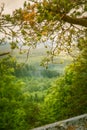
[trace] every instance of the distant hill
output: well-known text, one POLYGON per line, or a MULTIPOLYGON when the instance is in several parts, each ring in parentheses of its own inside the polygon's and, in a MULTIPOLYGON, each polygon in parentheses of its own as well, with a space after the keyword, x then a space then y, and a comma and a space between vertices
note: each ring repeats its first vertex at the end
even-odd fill
MULTIPOLYGON (((2 54, 9 54, 10 51, 11 55, 15 56, 17 58, 18 62, 25 63, 32 65, 38 66, 36 67, 40 69, 41 69, 40 66, 40 64, 43 58, 46 57, 46 53, 47 49, 42 46, 35 48, 37 49, 32 49, 29 53, 28 60, 27 57, 27 53, 20 54, 20 51, 18 49, 14 50, 11 50, 9 43, 5 43, 7 44, 0 45, 0 55, 5 56, 2 54)), ((54 62, 49 64, 49 68, 55 71, 55 70, 61 73, 63 72, 66 65, 70 64, 70 63, 72 59, 71 57, 63 54, 62 54, 58 56, 57 55, 54 59, 54 62)))

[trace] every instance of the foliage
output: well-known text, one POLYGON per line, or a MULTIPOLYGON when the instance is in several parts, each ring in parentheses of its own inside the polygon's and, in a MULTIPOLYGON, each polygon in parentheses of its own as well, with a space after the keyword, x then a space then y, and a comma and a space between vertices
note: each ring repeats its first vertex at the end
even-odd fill
POLYGON ((58 77, 60 74, 58 72, 51 70, 47 69, 46 71, 46 69, 42 71, 43 78, 44 77, 53 78, 54 77, 58 77))
POLYGON ((21 79, 17 79, 16 75, 15 77, 14 74, 15 67, 14 65, 15 61, 14 58, 10 58, 6 57, 8 58, 2 59, 0 61, 0 129, 15 130, 21 130, 25 129, 26 130, 31 128, 32 127, 36 126, 37 119, 39 115, 39 111, 38 104, 34 103, 33 100, 31 100, 30 92, 28 91, 24 91, 25 85, 24 81, 21 79))
POLYGON ((49 109, 51 113, 47 115, 49 115, 48 119, 50 119, 50 115, 51 116, 55 118, 51 120, 53 121, 61 120, 68 118, 78 115, 83 114, 87 112, 87 100, 86 102, 87 94, 87 90, 86 92, 87 86, 87 57, 87 49, 86 45, 87 43, 87 39, 85 39, 83 44, 82 45, 85 45, 85 49, 84 46, 83 46, 82 50, 79 55, 76 59, 76 61, 67 67, 66 72, 65 70, 65 75, 60 78, 59 79, 55 81, 51 88, 49 89, 48 94, 45 99, 45 103, 48 110, 49 109))
POLYGON ((1 43, 5 40, 9 39, 10 44, 12 49, 19 48, 21 53, 23 52, 23 46, 27 46, 28 50, 24 50, 24 52, 27 51, 27 58, 29 54, 31 48, 35 48, 39 42, 44 43, 46 48, 48 48, 47 55, 47 57, 44 62, 46 62, 45 64, 51 61, 53 61, 53 57, 56 55, 57 55, 62 51, 64 51, 74 55, 73 50, 77 50, 77 47, 78 39, 82 37, 82 36, 86 37, 85 35, 87 24, 87 19, 85 16, 85 15, 87 12, 87 1, 85 0, 77 0, 73 1, 69 0, 44 0, 37 2, 39 1, 34 0, 30 0, 26 2, 25 2, 23 6, 23 8, 17 9, 14 11, 13 11, 12 15, 3 13, 4 7, 2 4, 0 16, 1 22, 0 31, 2 34, 1 43), (78 25, 80 26, 75 26, 78 25))
POLYGON ((87 107, 86 109, 87 103, 86 99, 87 97, 86 87, 87 85, 87 78, 86 80, 87 74, 86 70, 87 66, 87 44, 87 39, 83 38, 82 38, 78 40, 80 43, 78 47, 79 49, 79 55, 72 64, 71 64, 66 68, 65 73, 64 75, 59 78, 58 77, 54 77, 46 78, 48 77, 43 78, 37 77, 39 78, 32 77, 28 75, 28 78, 26 74, 25 74, 21 75, 21 71, 24 73, 26 73, 26 69, 28 69, 28 66, 25 66, 25 69, 22 70, 21 65, 19 66, 17 63, 14 58, 9 58, 1 59, 0 62, 0 98, 1 102, 0 107, 0 128, 7 129, 18 129, 16 130, 28 129, 50 123, 60 120, 61 120, 74 116, 85 113, 87 112, 87 107), (16 77, 17 71, 18 71, 20 78, 16 77))
POLYGON ((39 66, 33 65, 29 65, 27 64, 23 66, 22 63, 20 66, 15 68, 15 75, 18 77, 38 77, 36 76, 41 77, 47 78, 45 77, 50 78, 52 78, 60 76, 60 72, 56 72, 55 70, 42 68, 38 65, 39 66))
POLYGON ((14 68, 11 68, 13 67, 9 66, 9 64, 11 65, 14 60, 15 59, 9 59, 11 60, 5 59, 0 61, 0 129, 5 129, 10 130, 14 129, 15 130, 15 129, 20 130, 24 129, 24 128, 26 125, 26 123, 24 119, 26 114, 23 108, 22 103, 24 99, 23 100, 23 95, 21 89, 24 84, 22 81, 16 79, 16 77, 11 74, 14 72, 14 68), (25 126, 23 125, 25 122, 25 126))
POLYGON ((15 130, 21 130, 25 129, 26 130, 38 126, 56 121, 74 116, 85 113, 87 112, 87 93, 86 89, 87 85, 87 17, 84 16, 87 12, 87 1, 85 0, 44 0, 40 1, 32 0, 27 1, 29 2, 25 2, 23 8, 18 9, 13 12, 12 15, 3 13, 4 6, 2 5, 0 13, 0 29, 1 35, 0 44, 3 44, 4 40, 10 42, 11 50, 16 48, 20 49, 20 53, 27 52, 27 59, 31 49, 36 47, 38 43, 43 43, 47 50, 47 54, 46 58, 42 61, 42 65, 47 67, 48 64, 51 60, 53 63, 53 58, 63 52, 69 53, 70 55, 74 56, 74 62, 66 68, 64 75, 57 79, 53 83, 51 81, 58 75, 54 71, 44 70, 40 71, 45 78, 42 83, 42 78, 38 79, 32 78, 34 74, 37 76, 36 68, 27 65, 24 67, 18 64, 14 59, 10 58, 0 59, 0 101, 1 99, 0 106, 0 129, 15 130), (24 46, 28 46, 26 50, 23 49, 24 46), (52 87, 50 87, 51 83, 52 83, 52 87), (43 94, 41 95, 42 90, 43 94))

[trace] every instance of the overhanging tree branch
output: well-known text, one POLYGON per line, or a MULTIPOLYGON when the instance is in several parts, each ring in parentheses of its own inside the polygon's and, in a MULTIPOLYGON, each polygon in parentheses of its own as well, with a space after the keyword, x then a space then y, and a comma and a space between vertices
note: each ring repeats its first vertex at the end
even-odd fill
POLYGON ((10 52, 3 52, 5 53, 1 53, 0 56, 2 56, 10 54, 10 52))
POLYGON ((62 20, 71 24, 82 25, 80 26, 87 27, 87 17, 77 18, 73 18, 67 15, 64 15, 62 18, 62 20))

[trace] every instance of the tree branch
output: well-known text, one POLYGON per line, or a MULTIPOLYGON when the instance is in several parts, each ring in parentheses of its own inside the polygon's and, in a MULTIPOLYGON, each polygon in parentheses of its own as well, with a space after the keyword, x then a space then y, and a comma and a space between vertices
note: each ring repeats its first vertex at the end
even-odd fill
POLYGON ((87 27, 87 17, 77 18, 73 18, 67 15, 64 15, 62 18, 62 20, 71 24, 82 25, 80 26, 87 27))
POLYGON ((2 56, 10 54, 10 52, 4 52, 6 53, 1 53, 0 56, 2 56))

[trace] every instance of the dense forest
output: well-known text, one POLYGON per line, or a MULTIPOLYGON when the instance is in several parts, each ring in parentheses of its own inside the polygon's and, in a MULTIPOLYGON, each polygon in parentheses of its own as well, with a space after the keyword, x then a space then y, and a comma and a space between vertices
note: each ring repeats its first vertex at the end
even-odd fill
MULTIPOLYGON (((44 46, 46 50, 46 55, 43 55, 44 58, 39 67, 37 64, 37 58, 34 64, 18 62, 18 60, 23 56, 15 58, 12 52, 4 52, 4 49, 0 54, 0 130, 28 130, 40 126, 69 118, 75 116, 82 114, 87 113, 87 16, 86 18, 87 12, 87 0, 43 0, 38 2, 35 0, 29 0, 27 4, 25 1, 23 8, 18 9, 13 12, 12 16, 9 14, 3 14, 4 7, 2 5, 0 13, 0 33, 2 33, 0 40, 0 46, 3 46, 3 43, 7 41, 9 42, 11 50, 17 49, 21 55, 25 53, 27 61, 30 53, 30 49, 36 49, 38 42, 45 45, 44 46), (65 54, 70 56, 73 60, 68 62, 66 65, 62 67, 63 62, 60 65, 64 71, 59 71, 57 67, 54 69, 55 57, 58 57, 60 53, 65 54), (28 49, 23 49, 24 46, 27 46, 28 49), (20 42, 23 42, 23 44, 19 45, 20 42)), ((57 65, 60 63, 57 61, 57 65)), ((42 53, 42 50, 39 51, 42 53)))

